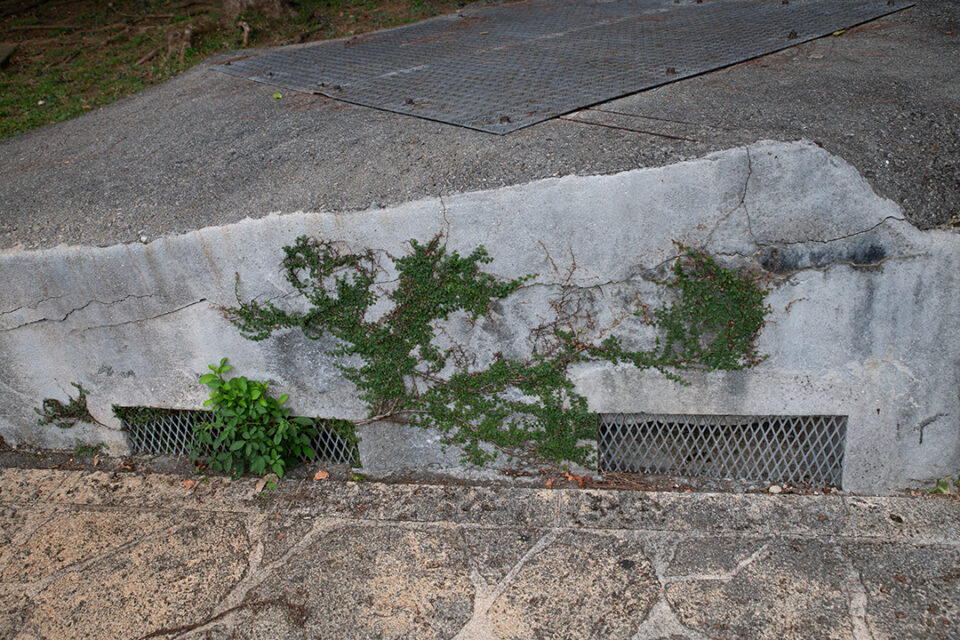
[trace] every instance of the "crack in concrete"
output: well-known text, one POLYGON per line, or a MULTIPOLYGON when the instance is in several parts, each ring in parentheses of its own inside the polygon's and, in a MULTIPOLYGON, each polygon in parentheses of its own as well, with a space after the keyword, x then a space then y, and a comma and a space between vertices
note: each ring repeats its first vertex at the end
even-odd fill
POLYGON ((7 543, 4 549, 0 550, 0 567, 5 567, 7 564, 8 556, 15 550, 28 541, 41 529, 55 517, 62 514, 61 513, 65 508, 57 506, 52 506, 47 517, 40 519, 31 526, 26 526, 19 529, 7 543))
POLYGON ((749 209, 746 203, 746 188, 753 174, 752 158, 749 146, 744 148, 745 150, 748 163, 748 174, 745 186, 745 190, 743 207, 747 226, 748 233, 752 241, 759 246, 759 243, 753 229, 752 219, 750 215, 749 209))
POLYGON ((37 581, 30 583, 24 591, 26 596, 30 598, 35 598, 50 585, 58 580, 62 575, 72 572, 83 572, 95 564, 133 547, 147 539, 164 535, 169 536, 191 524, 185 523, 170 527, 164 523, 162 523, 153 527, 141 535, 106 551, 97 552, 90 556, 64 566, 37 581))
POLYGON ((199 299, 174 309, 169 310, 162 313, 144 318, 134 319, 112 324, 98 325, 71 330, 71 332, 84 332, 98 329, 111 328, 132 324, 149 321, 177 313, 193 306, 207 301, 206 297, 199 299))
POLYGON ((921 421, 919 424, 914 427, 914 431, 919 433, 919 445, 923 444, 924 431, 926 427, 943 417, 948 417, 949 414, 940 412, 921 421))
POLYGON ((512 583, 519 572, 530 559, 555 542, 562 530, 554 528, 550 530, 537 541, 496 585, 491 587, 475 567, 472 568, 470 577, 475 589, 473 615, 464 627, 454 636, 453 640, 487 640, 496 637, 487 614, 490 608, 512 583))
POLYGON ((745 155, 747 162, 747 174, 745 178, 738 203, 728 211, 714 224, 703 243, 704 248, 709 246, 716 231, 730 216, 738 210, 743 208, 747 223, 748 231, 756 244, 756 239, 752 232, 750 219, 746 204, 746 199, 749 189, 749 184, 753 174, 752 160, 748 146, 745 150, 745 155))
POLYGON ((847 598, 850 619, 852 627, 852 635, 855 640, 875 640, 867 619, 868 594, 862 580, 862 575, 848 559, 844 558, 838 547, 835 551, 840 560, 846 565, 846 570, 842 578, 842 589, 847 598))
POLYGON ((61 299, 67 297, 67 293, 62 295, 44 298, 32 305, 24 305, 8 310, 0 311, 0 316, 11 314, 24 309, 35 310, 43 303, 53 300, 61 299))
POLYGON ((788 242, 781 242, 770 244, 766 244, 756 241, 758 246, 764 248, 769 247, 778 248, 810 243, 821 244, 827 244, 851 238, 868 233, 875 230, 891 221, 906 222, 904 218, 896 216, 888 215, 875 224, 865 229, 834 237, 825 239, 807 239, 788 242))
POLYGON ((146 294, 144 295, 130 294, 117 300, 109 301, 104 301, 96 299, 91 300, 80 306, 69 310, 60 318, 42 318, 24 323, 15 326, 2 329, 2 331, 11 331, 28 326, 40 323, 49 322, 55 322, 60 323, 65 321, 74 313, 85 309, 95 303, 106 306, 109 306, 122 303, 129 299, 145 299, 154 297, 156 294, 146 294))
POLYGON ((655 603, 647 617, 636 633, 632 636, 630 640, 660 640, 664 638, 673 638, 678 636, 691 640, 708 640, 705 636, 683 625, 679 620, 661 591, 661 598, 655 603))
POLYGON ((661 580, 664 586, 675 583, 694 581, 715 581, 728 582, 734 579, 746 568, 756 561, 767 555, 767 552, 770 542, 764 544, 756 551, 746 558, 737 563, 735 567, 729 571, 713 574, 702 573, 696 574, 688 574, 677 576, 669 576, 661 580))
POLYGON ((665 591, 667 580, 666 572, 674 558, 679 545, 687 538, 672 536, 664 540, 659 538, 645 542, 653 547, 651 562, 659 585, 659 593, 658 598, 630 640, 653 640, 665 637, 679 636, 692 640, 706 640, 703 636, 683 626, 678 619, 666 597, 665 591))

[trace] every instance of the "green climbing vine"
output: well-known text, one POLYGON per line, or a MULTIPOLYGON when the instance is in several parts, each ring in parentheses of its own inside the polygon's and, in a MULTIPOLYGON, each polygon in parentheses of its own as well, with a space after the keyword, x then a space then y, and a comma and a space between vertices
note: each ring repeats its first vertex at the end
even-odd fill
POLYGON ((640 304, 634 313, 660 331, 654 348, 643 351, 628 350, 615 335, 593 342, 574 326, 577 314, 566 299, 555 304, 557 320, 532 329, 536 346, 530 359, 519 361, 496 353, 488 367, 478 367, 456 346, 440 348, 437 338, 443 323, 454 312, 466 312, 474 321, 489 314, 493 303, 510 295, 534 276, 503 280, 481 269, 492 260, 482 246, 464 256, 447 250, 440 234, 424 244, 411 239, 407 255, 391 259, 396 273, 395 287, 384 293, 378 284, 387 272, 381 265, 381 254, 368 250, 357 253, 341 251, 335 243, 302 236, 284 250, 283 267, 288 281, 307 303, 306 311, 285 310, 270 302, 242 301, 237 280, 237 306, 224 309, 225 314, 249 340, 263 340, 279 329, 298 328, 310 339, 333 335, 341 345, 330 352, 353 364, 338 365, 371 409, 368 421, 388 419, 441 430, 450 441, 461 445, 471 461, 480 464, 494 457, 498 450, 532 455, 549 460, 590 465, 597 420, 568 376, 570 365, 589 360, 631 363, 640 368, 654 368, 683 383, 678 371, 694 368, 741 369, 761 361, 754 345, 768 310, 764 302, 765 293, 757 278, 749 273, 723 267, 710 256, 682 245, 666 285, 676 293, 674 300, 655 309, 640 304))

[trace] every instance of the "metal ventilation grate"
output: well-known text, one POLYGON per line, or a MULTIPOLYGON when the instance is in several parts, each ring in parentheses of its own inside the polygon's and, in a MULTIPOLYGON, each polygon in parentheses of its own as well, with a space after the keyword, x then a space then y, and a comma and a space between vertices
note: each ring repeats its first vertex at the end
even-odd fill
POLYGON ((839 486, 841 482, 847 420, 846 416, 738 416, 704 415, 602 414, 598 425, 599 470, 775 482, 804 482, 839 486))
MULTIPOLYGON (((213 412, 202 410, 161 409, 148 407, 115 407, 114 410, 124 429, 129 433, 134 453, 186 455, 190 452, 194 426, 211 420, 213 412)), ((324 420, 317 419, 315 423, 318 433, 313 439, 312 446, 316 453, 316 461, 332 464, 359 465, 359 454, 352 422, 338 420, 324 420)))

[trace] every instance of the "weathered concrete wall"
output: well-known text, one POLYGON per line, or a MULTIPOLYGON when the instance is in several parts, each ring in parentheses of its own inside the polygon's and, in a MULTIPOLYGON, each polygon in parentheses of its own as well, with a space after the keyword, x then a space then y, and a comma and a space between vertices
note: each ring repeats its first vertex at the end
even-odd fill
MULTIPOLYGON (((687 376, 693 384, 684 388, 652 372, 599 364, 578 366, 575 379, 595 410, 675 413, 838 414, 849 415, 844 487, 856 491, 889 490, 957 471, 960 461, 960 235, 946 231, 919 231, 905 221, 895 203, 879 198, 853 168, 812 144, 764 142, 675 165, 608 176, 570 177, 350 214, 300 213, 246 221, 140 245, 59 248, 33 252, 10 250, 0 253, 0 380, 6 399, 0 412, 0 432, 9 442, 70 447, 75 440, 109 442, 118 453, 126 446, 122 433, 101 427, 37 427, 31 411, 46 397, 65 399, 73 380, 89 389, 92 414, 114 428, 110 404, 197 408, 207 396, 195 379, 211 363, 228 356, 239 374, 273 381, 276 389, 290 394, 293 409, 306 414, 360 419, 365 410, 324 351, 332 345, 288 332, 258 344, 243 340, 216 308, 233 303, 234 273, 239 273, 243 297, 280 298, 290 293, 278 266, 282 247, 303 233, 401 254, 408 238, 427 239, 439 231, 448 232, 448 247, 466 252, 483 243, 495 260, 488 268, 501 276, 541 275, 476 326, 454 317, 449 331, 485 357, 499 350, 518 356, 529 349, 528 328, 551 316, 549 302, 564 281, 578 288, 601 325, 619 318, 637 292, 658 295, 651 280, 676 253, 675 240, 703 248, 734 264, 755 264, 782 279, 767 298, 773 310, 759 342, 768 359, 753 371, 687 376)), ((615 329, 631 344, 650 340, 649 329, 628 318, 615 329)))

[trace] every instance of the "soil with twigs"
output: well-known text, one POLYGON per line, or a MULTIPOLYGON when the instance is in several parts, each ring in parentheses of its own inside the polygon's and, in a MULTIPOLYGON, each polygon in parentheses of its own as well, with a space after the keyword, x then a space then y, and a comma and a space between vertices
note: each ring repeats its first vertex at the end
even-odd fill
POLYGON ((220 0, 0 0, 0 140, 41 126, 71 118, 158 83, 192 67, 211 54, 235 49, 293 44, 339 37, 404 24, 458 9, 467 3, 456 0, 318 0, 288 1, 293 10, 288 17, 274 19, 248 12, 227 21, 220 0))

